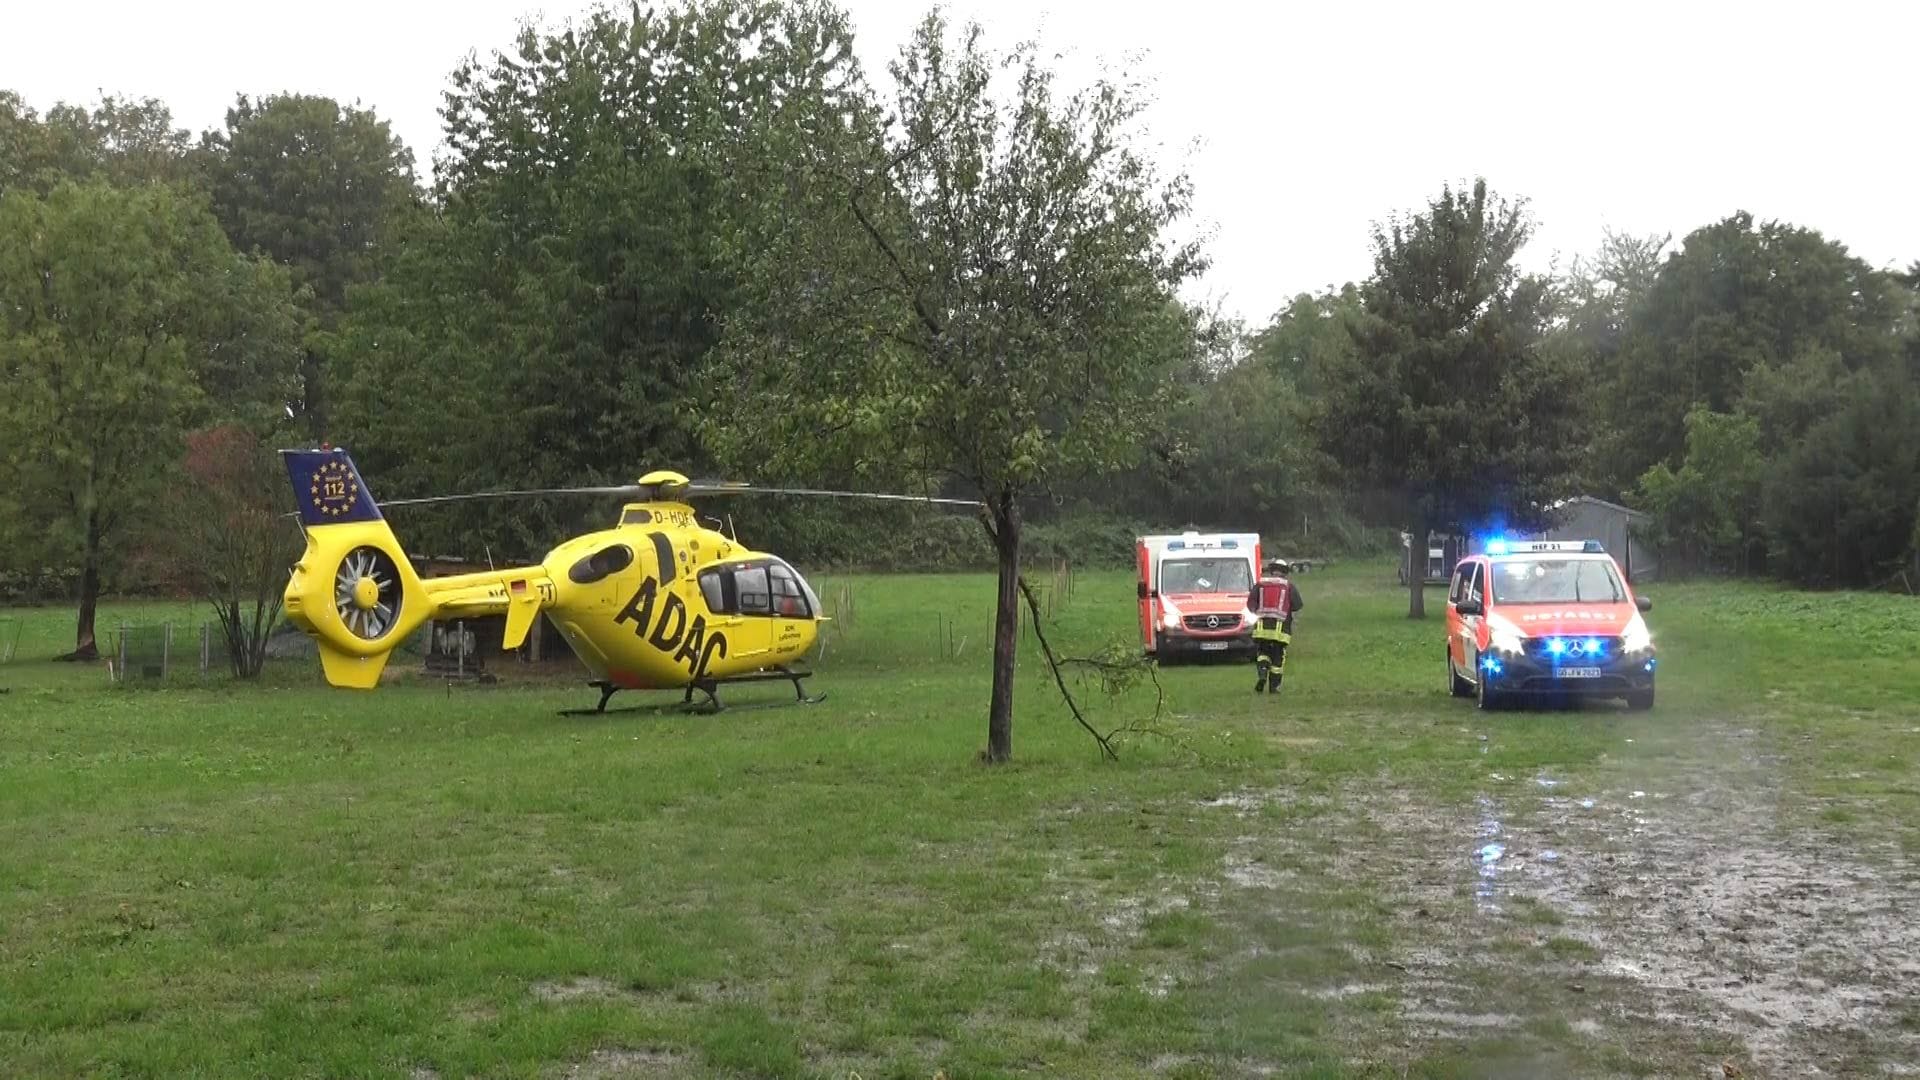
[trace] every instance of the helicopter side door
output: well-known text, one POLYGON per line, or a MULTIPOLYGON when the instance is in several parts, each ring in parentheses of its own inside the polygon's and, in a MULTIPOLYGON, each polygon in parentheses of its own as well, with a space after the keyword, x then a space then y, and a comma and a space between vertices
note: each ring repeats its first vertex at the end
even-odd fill
POLYGON ((816 617, 811 592, 792 568, 776 560, 768 566, 773 613, 772 648, 785 659, 793 659, 811 643, 803 625, 816 617))
POLYGON ((709 632, 717 631, 725 636, 727 662, 761 658, 770 651, 774 640, 771 585, 767 567, 763 562, 709 568, 700 573, 699 582, 703 599, 710 612, 709 632))

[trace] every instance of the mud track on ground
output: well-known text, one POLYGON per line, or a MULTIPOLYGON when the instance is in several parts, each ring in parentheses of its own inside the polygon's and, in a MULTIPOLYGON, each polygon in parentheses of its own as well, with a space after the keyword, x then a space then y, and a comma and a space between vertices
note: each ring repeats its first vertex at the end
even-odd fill
POLYGON ((1393 947, 1355 952, 1378 977, 1314 992, 1330 1001, 1365 993, 1396 993, 1408 1057, 1439 1040, 1481 1040, 1529 1031, 1583 1050, 1574 1059, 1535 1063, 1561 1075, 1656 1069, 1662 1075, 1920 1075, 1920 872, 1896 845, 1846 845, 1808 824, 1812 816, 1787 805, 1781 762, 1751 728, 1701 724, 1687 753, 1636 762, 1630 747, 1615 761, 1578 777, 1493 775, 1469 805, 1445 807, 1382 783, 1311 800, 1284 817, 1305 817, 1281 835, 1260 827, 1258 805, 1296 801, 1286 790, 1241 794, 1212 808, 1248 818, 1249 831, 1225 858, 1226 904, 1246 912, 1292 888, 1366 886, 1392 908, 1393 947), (1299 866, 1302 844, 1321 851, 1326 869, 1302 875, 1275 866, 1299 866))

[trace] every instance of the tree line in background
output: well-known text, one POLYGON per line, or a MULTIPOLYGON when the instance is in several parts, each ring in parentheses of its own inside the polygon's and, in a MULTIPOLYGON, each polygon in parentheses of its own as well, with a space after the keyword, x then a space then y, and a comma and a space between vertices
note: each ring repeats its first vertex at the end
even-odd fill
MULTIPOLYGON (((603 10, 558 32, 534 30, 452 72, 443 110, 446 151, 430 180, 372 111, 298 93, 237 100, 220 129, 191 137, 157 100, 33 107, 0 92, 0 571, 16 594, 47 580, 79 597, 78 655, 93 652, 92 606, 103 588, 187 582, 219 600, 238 657, 272 618, 278 589, 247 585, 298 552, 255 467, 272 446, 327 440, 350 447, 379 496, 628 481, 647 469, 970 494, 987 504, 986 523, 925 512, 739 502, 749 539, 805 563, 999 567, 1002 622, 1013 619, 1019 564, 1041 556, 1123 560, 1136 528, 1251 527, 1319 555, 1431 529, 1536 524, 1555 499, 1589 493, 1647 509, 1667 568, 1770 575, 1812 586, 1877 586, 1915 562, 1920 533, 1920 274, 1877 271, 1816 231, 1734 213, 1680 239, 1610 235, 1600 251, 1548 276, 1517 268, 1534 226, 1525 204, 1473 182, 1377 226, 1368 280, 1287 300, 1263 327, 1239 327, 1179 300, 1205 255, 1171 236, 1190 208, 1187 178, 1160 174, 1138 147, 1147 86, 1120 79, 1069 92, 1033 48, 991 52, 977 30, 930 18, 900 51, 884 97, 856 63, 846 17, 829 3, 693 0, 666 7, 603 10)), ((570 531, 605 523, 608 506, 551 501, 422 510, 399 525, 416 552, 535 556, 570 531)))

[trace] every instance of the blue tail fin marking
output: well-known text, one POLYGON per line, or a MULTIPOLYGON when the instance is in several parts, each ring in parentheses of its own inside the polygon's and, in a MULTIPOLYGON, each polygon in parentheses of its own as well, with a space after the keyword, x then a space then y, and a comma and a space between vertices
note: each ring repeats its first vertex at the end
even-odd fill
POLYGON ((378 521, 383 517, 345 449, 281 451, 295 495, 303 525, 307 526, 378 521))

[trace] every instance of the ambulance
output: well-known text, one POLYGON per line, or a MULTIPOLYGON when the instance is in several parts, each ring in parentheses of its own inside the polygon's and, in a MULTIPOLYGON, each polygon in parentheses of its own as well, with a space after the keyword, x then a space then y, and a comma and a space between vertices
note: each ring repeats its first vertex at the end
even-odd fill
POLYGON ((1653 708, 1657 659, 1651 632, 1643 616, 1652 609, 1650 599, 1635 594, 1612 557, 1595 540, 1518 542, 1497 538, 1487 541, 1484 551, 1461 560, 1456 566, 1447 597, 1447 664, 1449 685, 1454 696, 1475 698, 1483 710, 1534 697, 1623 698, 1632 709, 1653 708))
POLYGON ((1258 574, 1261 551, 1258 533, 1202 533, 1190 531, 1181 534, 1137 537, 1139 619, 1145 649, 1158 658, 1224 654, 1247 655, 1253 651, 1251 615, 1246 606, 1258 574))

